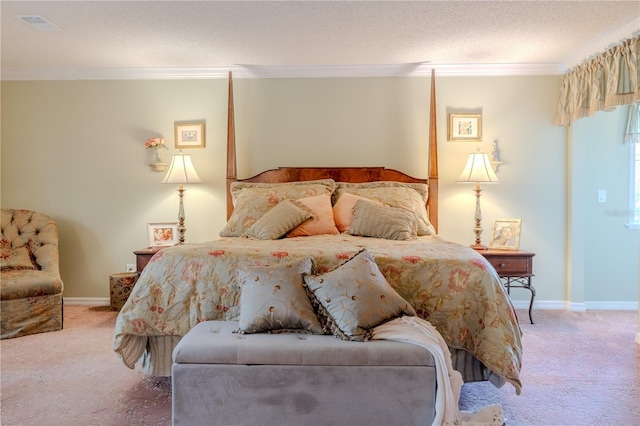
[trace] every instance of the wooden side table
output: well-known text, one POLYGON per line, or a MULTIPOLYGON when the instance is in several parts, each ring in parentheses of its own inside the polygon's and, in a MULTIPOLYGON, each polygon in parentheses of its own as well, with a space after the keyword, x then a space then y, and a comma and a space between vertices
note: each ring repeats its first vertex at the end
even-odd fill
POLYGON ((141 273, 144 268, 155 254, 159 251, 165 247, 160 246, 158 247, 151 247, 133 251, 136 256, 136 271, 138 274, 141 273))
POLYGON ((535 253, 519 250, 507 250, 487 249, 485 250, 477 250, 481 255, 487 259, 495 269, 501 279, 503 284, 510 296, 510 288, 523 288, 531 291, 531 297, 529 307, 529 316, 531 324, 534 324, 532 317, 532 308, 536 292, 531 282, 532 277, 534 276, 532 266, 533 257, 535 253))
POLYGON ((154 255, 165 247, 151 247, 134 251, 136 258, 136 272, 118 273, 110 275, 110 297, 112 310, 119 311, 126 302, 131 292, 134 287, 141 272, 154 255))

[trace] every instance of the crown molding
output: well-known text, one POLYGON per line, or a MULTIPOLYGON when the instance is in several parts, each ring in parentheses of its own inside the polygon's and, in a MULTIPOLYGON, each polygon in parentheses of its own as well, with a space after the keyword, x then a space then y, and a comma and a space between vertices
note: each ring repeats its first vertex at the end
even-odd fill
POLYGON ((565 59, 563 73, 566 71, 603 52, 626 39, 640 35, 640 17, 628 24, 598 39, 592 40, 574 51, 565 59))
POLYGON ((59 69, 7 68, 1 70, 0 80, 151 80, 202 79, 226 79, 229 71, 233 72, 234 78, 353 78, 376 77, 416 77, 429 76, 433 68, 439 77, 446 76, 504 76, 559 75, 564 71, 563 64, 557 63, 529 64, 444 64, 412 63, 414 64, 334 66, 277 66, 239 65, 220 67, 182 68, 72 68, 59 69))

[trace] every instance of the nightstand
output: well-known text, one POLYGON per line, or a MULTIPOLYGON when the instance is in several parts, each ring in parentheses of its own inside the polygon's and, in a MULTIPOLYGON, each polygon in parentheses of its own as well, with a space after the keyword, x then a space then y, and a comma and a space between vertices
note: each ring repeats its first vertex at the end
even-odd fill
POLYGON ((159 246, 155 247, 151 247, 134 251, 134 253, 136 256, 136 271, 138 274, 141 273, 144 268, 156 253, 164 248, 163 246, 159 246))
POLYGON ((136 258, 136 271, 134 272, 118 273, 110 275, 110 302, 112 310, 119 311, 126 302, 139 277, 141 272, 154 255, 165 247, 150 247, 143 249, 134 251, 136 258))
POLYGON ((534 324, 532 317, 532 309, 534 300, 536 293, 535 288, 531 285, 531 280, 534 275, 532 271, 532 263, 535 253, 519 250, 507 250, 487 249, 485 250, 477 250, 477 252, 487 259, 494 267, 509 295, 511 288, 523 288, 531 291, 531 297, 529 307, 529 316, 531 324, 534 324))

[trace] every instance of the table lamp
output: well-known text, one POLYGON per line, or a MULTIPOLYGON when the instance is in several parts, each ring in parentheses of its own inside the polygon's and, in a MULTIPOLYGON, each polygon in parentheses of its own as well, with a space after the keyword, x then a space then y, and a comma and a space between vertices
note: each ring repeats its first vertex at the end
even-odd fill
POLYGON ((497 183, 499 180, 493 170, 489 157, 486 153, 477 152, 469 154, 468 160, 464 169, 457 181, 459 183, 475 183, 476 200, 475 221, 474 234, 475 232, 475 243, 471 247, 478 250, 483 250, 488 248, 481 243, 482 228, 481 223, 482 217, 480 203, 481 190, 480 185, 481 182, 492 182, 497 183))
POLYGON ((183 199, 184 189, 183 184, 190 183, 202 183, 192 163, 190 156, 181 152, 173 155, 168 171, 161 182, 166 183, 179 184, 178 190, 180 199, 178 219, 179 219, 179 224, 178 228, 179 234, 179 244, 183 244, 185 240, 186 227, 185 226, 185 216, 183 204, 183 199))

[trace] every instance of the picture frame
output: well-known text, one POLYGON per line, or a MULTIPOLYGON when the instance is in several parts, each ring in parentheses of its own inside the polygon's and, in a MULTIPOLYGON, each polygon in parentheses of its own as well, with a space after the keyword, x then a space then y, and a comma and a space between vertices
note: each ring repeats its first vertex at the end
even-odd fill
POLYGON ((174 128, 175 148, 178 149, 201 148, 205 147, 205 122, 174 122, 174 128))
POLYGON ((178 223, 177 222, 164 222, 160 223, 148 223, 148 239, 149 247, 158 247, 177 245, 179 240, 178 223))
POLYGON ((520 243, 521 223, 521 219, 495 219, 492 224, 491 237, 489 245, 489 248, 495 249, 512 250, 518 250, 520 243))
POLYGON ((448 123, 448 140, 451 141, 476 142, 482 142, 482 114, 467 114, 450 113, 448 123))

